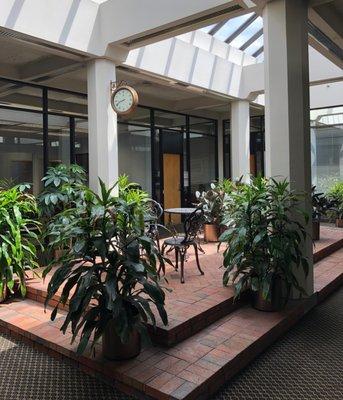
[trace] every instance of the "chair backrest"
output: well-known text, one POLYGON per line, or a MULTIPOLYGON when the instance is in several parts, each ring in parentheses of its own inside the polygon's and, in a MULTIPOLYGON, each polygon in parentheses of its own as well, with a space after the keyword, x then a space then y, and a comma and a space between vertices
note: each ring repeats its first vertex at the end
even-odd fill
POLYGON ((145 219, 146 219, 152 222, 153 221, 157 222, 161 217, 163 213, 163 209, 161 205, 156 201, 152 199, 150 199, 146 202, 146 206, 147 210, 145 214, 145 219))
POLYGON ((184 242, 188 242, 193 241, 195 240, 205 221, 204 214, 202 207, 199 207, 194 211, 185 219, 184 224, 184 229, 185 235, 184 242))

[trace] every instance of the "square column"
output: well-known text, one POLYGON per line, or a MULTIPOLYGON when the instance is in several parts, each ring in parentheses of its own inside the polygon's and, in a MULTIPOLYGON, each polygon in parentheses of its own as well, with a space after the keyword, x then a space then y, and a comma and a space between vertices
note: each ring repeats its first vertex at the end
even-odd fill
MULTIPOLYGON (((311 218, 312 211, 310 199, 311 187, 311 156, 310 139, 309 94, 308 36, 307 26, 308 22, 308 5, 306 0, 276 0, 267 3, 263 11, 264 29, 264 49, 265 89, 265 142, 266 146, 265 159, 266 175, 281 179, 287 178, 290 182, 291 189, 308 194, 304 203, 304 207, 311 218)), ((313 293, 313 269, 307 278, 298 277, 309 295, 313 293)), ((312 244, 309 239, 305 246, 304 252, 312 265, 312 244)), ((311 220, 308 227, 310 232, 311 220)))
POLYGON ((111 186, 118 181, 118 147, 117 116, 111 106, 110 100, 111 96, 111 81, 116 81, 116 67, 113 61, 102 59, 96 59, 89 62, 87 69, 88 101, 89 147, 89 184, 91 189, 97 192, 99 191, 99 184, 98 177, 102 179, 107 186, 111 186))
POLYGON ((231 102, 231 176, 233 180, 244 176, 244 181, 249 181, 250 167, 250 116, 249 101, 241 100, 231 102))

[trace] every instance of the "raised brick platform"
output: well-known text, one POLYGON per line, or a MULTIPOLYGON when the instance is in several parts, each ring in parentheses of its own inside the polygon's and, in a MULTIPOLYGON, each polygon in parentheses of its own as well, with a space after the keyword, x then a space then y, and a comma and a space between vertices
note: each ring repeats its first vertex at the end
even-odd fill
MULTIPOLYGON (((222 252, 225 246, 221 246, 221 250, 218 254, 216 244, 204 244, 205 255, 200 255, 200 260, 205 276, 200 275, 195 263, 194 254, 190 248, 189 256, 185 269, 186 283, 181 285, 179 273, 168 266, 166 276, 168 282, 167 286, 173 290, 166 293, 166 307, 169 317, 169 325, 165 326, 157 318, 157 329, 151 331, 154 341, 162 345, 171 346, 188 338, 200 331, 219 319, 229 314, 240 306, 243 302, 234 302, 233 296, 234 292, 231 287, 223 288, 222 281, 223 268, 219 268, 222 263, 222 252)), ((316 242, 314 248, 314 255, 315 261, 322 259, 343 246, 343 229, 324 226, 321 229, 321 240, 316 242)), ((43 303, 46 296, 46 289, 49 278, 48 276, 45 282, 37 278, 32 279, 28 281, 28 298, 43 303)), ((51 302, 52 307, 56 304, 59 297, 58 294, 51 302)), ((172 260, 174 253, 169 253, 172 260)))
POLYGON ((255 310, 246 305, 213 323, 205 329, 171 348, 159 346, 146 348, 136 359, 125 362, 112 362, 102 359, 99 344, 94 354, 78 357, 75 353, 75 346, 70 345, 70 331, 64 337, 59 330, 65 312, 61 311, 53 324, 49 319, 49 313, 44 313, 41 304, 31 300, 16 300, 0 306, 0 329, 19 337, 54 356, 71 360, 88 373, 105 379, 131 394, 138 394, 144 398, 167 399, 206 399, 224 383, 245 366, 302 317, 309 309, 326 296, 343 281, 343 250, 339 250, 317 265, 315 272, 315 284, 317 292, 309 300, 294 303, 281 313, 264 313, 255 310))

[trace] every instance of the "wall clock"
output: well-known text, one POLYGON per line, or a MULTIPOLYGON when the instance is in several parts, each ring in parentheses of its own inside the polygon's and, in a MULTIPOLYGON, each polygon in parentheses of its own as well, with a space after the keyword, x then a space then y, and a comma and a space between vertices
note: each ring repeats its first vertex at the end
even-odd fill
POLYGON ((111 96, 111 105, 113 109, 117 114, 122 115, 127 115, 134 111, 138 103, 138 94, 136 90, 129 86, 118 86, 113 92, 111 96))

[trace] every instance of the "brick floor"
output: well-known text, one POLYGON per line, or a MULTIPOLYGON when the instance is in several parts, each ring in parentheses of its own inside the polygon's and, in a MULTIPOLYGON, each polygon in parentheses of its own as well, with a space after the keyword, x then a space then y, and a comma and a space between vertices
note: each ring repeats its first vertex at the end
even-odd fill
MULTIPOLYGON (((185 268, 186 283, 181 284, 179 272, 175 271, 171 266, 167 266, 166 276, 167 282, 166 287, 170 288, 172 292, 166 292, 166 308, 169 318, 169 326, 164 326, 157 316, 157 330, 150 330, 155 342, 169 346, 179 342, 191 336, 220 318, 239 307, 242 302, 234 302, 234 292, 232 287, 223 287, 222 282, 223 269, 221 268, 224 245, 218 250, 217 244, 202 244, 205 254, 200 254, 200 262, 205 275, 200 275, 195 263, 194 251, 190 248, 185 268)), ((321 226, 321 240, 314 243, 314 250, 315 260, 317 261, 330 254, 338 248, 343 246, 343 229, 327 226, 321 226)), ((49 279, 49 275, 44 283, 39 277, 28 280, 28 298, 40 302, 44 302, 46 295, 46 290, 49 279)), ((50 302, 51 306, 57 305, 58 295, 50 302)), ((174 261, 174 252, 167 255, 174 261)))
MULTIPOLYGON (((310 299, 292 304, 285 311, 274 313, 263 313, 245 305, 212 323, 202 330, 172 347, 156 346, 146 347, 136 359, 125 362, 112 362, 102 359, 99 343, 94 353, 78 357, 75 352, 75 345, 70 344, 70 332, 63 336, 59 330, 65 311, 60 309, 55 322, 50 321, 50 308, 46 314, 41 304, 31 299, 15 300, 5 304, 0 304, 0 329, 19 337, 54 356, 74 360, 81 369, 90 374, 100 376, 118 384, 121 390, 127 390, 130 394, 136 391, 157 399, 206 399, 219 388, 221 384, 228 380, 294 324, 313 306, 320 301, 343 282, 343 248, 318 263, 315 270, 315 284, 316 292, 310 299)), ((187 266, 186 285, 179 284, 177 272, 168 271, 170 284, 175 286, 178 296, 187 295, 187 301, 182 303, 182 307, 191 307, 204 298, 193 297, 190 288, 200 291, 210 298, 218 298, 210 285, 204 286, 199 280, 208 281, 209 276, 213 279, 221 277, 213 264, 203 262, 210 256, 217 261, 221 258, 210 245, 206 245, 207 255, 202 257, 205 273, 204 277, 198 277, 192 269, 192 255, 187 266), (208 255, 212 248, 213 253, 208 255)), ((38 282, 35 288, 38 297, 38 282)))

